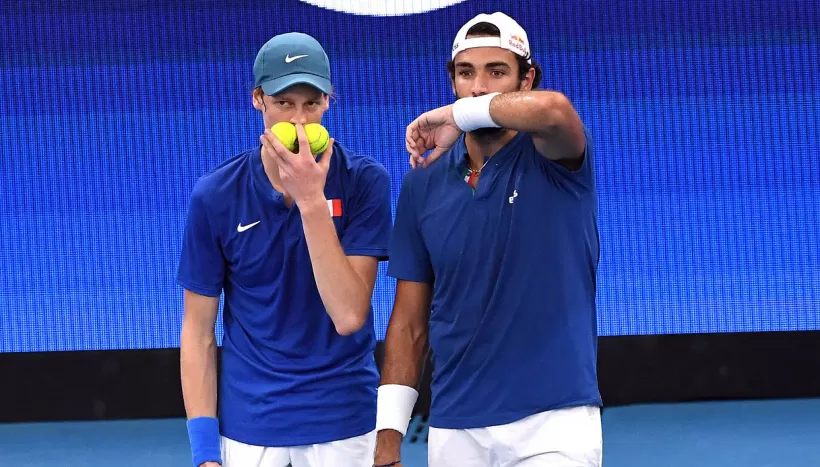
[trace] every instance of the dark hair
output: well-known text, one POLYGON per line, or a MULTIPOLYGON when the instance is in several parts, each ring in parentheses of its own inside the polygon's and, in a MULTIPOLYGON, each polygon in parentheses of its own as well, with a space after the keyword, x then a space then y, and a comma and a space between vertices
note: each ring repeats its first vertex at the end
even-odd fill
MULTIPOLYGON (((528 63, 532 56, 531 51, 528 57, 523 57, 514 53, 518 65, 519 75, 519 80, 524 80, 530 68, 535 69, 535 75, 533 81, 532 88, 535 89, 539 87, 542 77, 542 71, 539 65, 532 59, 532 63, 528 63)), ((500 30, 493 24, 486 22, 480 22, 471 27, 468 31, 466 35, 471 36, 500 37, 500 30)), ((455 80, 455 65, 453 60, 449 60, 447 64, 448 71, 452 80, 455 80)))

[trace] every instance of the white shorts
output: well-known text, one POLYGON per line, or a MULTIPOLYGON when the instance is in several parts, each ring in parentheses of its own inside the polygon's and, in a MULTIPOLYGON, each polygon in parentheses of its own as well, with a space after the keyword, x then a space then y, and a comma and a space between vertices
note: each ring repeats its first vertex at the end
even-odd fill
POLYGON ((600 467, 602 463, 602 428, 599 408, 585 406, 542 412, 509 424, 464 430, 429 428, 428 445, 428 467, 600 467))
POLYGON ((264 447, 250 445, 222 437, 221 447, 223 462, 222 467, 285 467, 289 465, 293 467, 372 467, 373 463, 376 439, 376 430, 360 436, 342 440, 313 445, 289 447, 264 447))

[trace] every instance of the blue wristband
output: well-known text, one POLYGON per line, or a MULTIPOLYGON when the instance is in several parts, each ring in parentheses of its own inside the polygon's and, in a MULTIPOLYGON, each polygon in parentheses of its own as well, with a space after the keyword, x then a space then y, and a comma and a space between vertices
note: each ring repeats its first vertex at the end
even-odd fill
POLYGON ((206 462, 213 462, 222 463, 221 455, 220 442, 219 423, 217 419, 212 417, 199 417, 188 420, 187 424, 188 434, 192 452, 193 466, 197 467, 206 462))

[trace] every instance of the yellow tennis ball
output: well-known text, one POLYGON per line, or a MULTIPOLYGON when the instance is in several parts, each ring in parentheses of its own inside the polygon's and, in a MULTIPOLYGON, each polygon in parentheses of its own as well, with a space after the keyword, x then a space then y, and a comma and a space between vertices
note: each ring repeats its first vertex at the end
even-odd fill
POLYGON ((312 155, 313 154, 321 154, 326 150, 329 142, 329 132, 320 124, 316 123, 313 123, 305 125, 305 133, 310 145, 312 155))
POLYGON ((279 122, 273 126, 271 130, 273 133, 288 150, 292 152, 297 152, 298 142, 296 128, 291 122, 279 122))

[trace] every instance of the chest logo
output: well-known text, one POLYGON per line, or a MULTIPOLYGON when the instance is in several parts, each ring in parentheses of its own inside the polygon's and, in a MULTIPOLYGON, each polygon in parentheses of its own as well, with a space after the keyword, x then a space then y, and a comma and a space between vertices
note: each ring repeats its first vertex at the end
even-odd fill
POLYGON ((513 204, 516 197, 518 197, 518 195, 517 190, 514 190, 513 195, 508 198, 508 200, 509 204, 513 204))
POLYGON ((237 228, 237 232, 244 232, 257 225, 261 222, 261 220, 250 224, 246 225, 243 226, 241 222, 238 224, 237 228))

